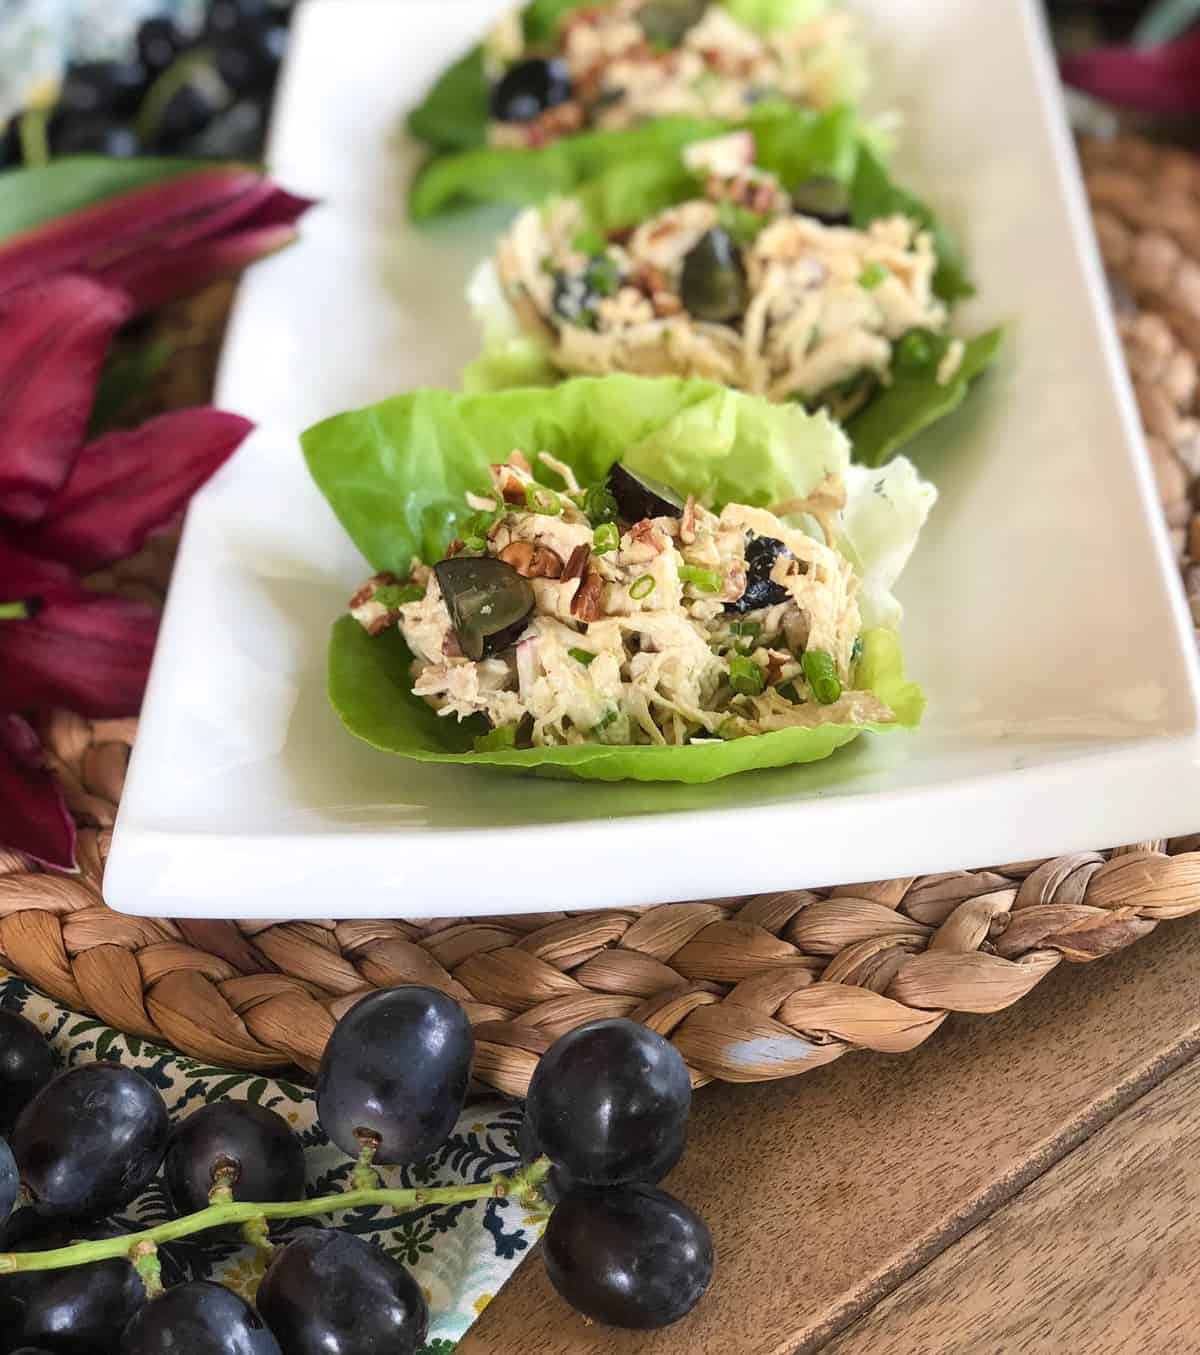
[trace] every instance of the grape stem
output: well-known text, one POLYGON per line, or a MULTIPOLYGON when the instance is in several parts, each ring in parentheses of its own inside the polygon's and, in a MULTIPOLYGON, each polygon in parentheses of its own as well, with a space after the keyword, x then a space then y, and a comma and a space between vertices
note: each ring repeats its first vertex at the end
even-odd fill
POLYGON ((544 1157, 508 1176, 499 1175, 485 1182, 459 1186, 407 1189, 357 1189, 301 1201, 222 1203, 137 1233, 114 1238, 80 1242, 67 1247, 38 1252, 0 1254, 0 1274, 59 1269, 121 1257, 132 1259, 142 1273, 142 1261, 153 1259, 154 1247, 177 1239, 224 1226, 253 1224, 260 1220, 306 1217, 339 1212, 365 1206, 387 1206, 399 1214, 430 1205, 451 1205, 495 1198, 510 1199, 529 1207, 546 1208, 540 1188, 550 1169, 550 1160, 544 1157))

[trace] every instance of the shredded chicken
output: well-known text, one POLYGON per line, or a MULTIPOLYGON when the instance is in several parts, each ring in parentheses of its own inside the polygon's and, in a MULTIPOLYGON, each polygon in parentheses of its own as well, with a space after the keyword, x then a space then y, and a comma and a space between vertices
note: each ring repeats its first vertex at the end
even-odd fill
POLYGON ((857 599, 859 579, 832 543, 835 519, 846 498, 841 480, 824 481, 811 495, 777 505, 781 514, 819 522, 824 541, 766 509, 729 503, 717 514, 689 499, 679 512, 618 524, 593 523, 584 508, 593 502, 568 465, 544 452, 532 459, 564 482, 554 491, 536 479, 529 458, 518 450, 491 468, 491 494, 470 494, 470 503, 488 519, 465 534, 475 552, 499 558, 528 580, 534 608, 500 650, 475 661, 466 656, 435 570, 416 564, 408 581, 377 575, 355 594, 351 611, 372 635, 397 624, 413 656, 413 691, 447 718, 485 717, 492 727, 536 746, 585 742, 677 744, 836 721, 890 721, 893 713, 871 693, 854 688, 861 622, 857 599), (806 658, 816 654, 836 679, 836 691, 810 686, 806 658))
MULTIPOLYGON (((738 119, 763 98, 782 98, 813 108, 826 108, 856 96, 861 60, 853 19, 841 13, 825 14, 787 29, 762 36, 736 22, 718 2, 708 6, 673 46, 656 40, 652 19, 643 27, 642 12, 652 0, 619 0, 575 10, 562 24, 555 50, 570 75, 572 97, 528 122, 491 122, 488 141, 497 146, 537 146, 586 126, 608 129, 626 128, 659 117, 679 115, 738 119)), ((527 55, 547 55, 545 49, 526 53, 519 25, 509 16, 496 27, 484 44, 486 73, 493 79, 527 55)))
MULTIPOLYGON (((584 222, 580 203, 571 199, 523 213, 497 249, 496 268, 501 287, 523 327, 545 347, 550 361, 563 373, 601 375, 615 371, 705 378, 777 400, 823 401, 845 418, 869 398, 873 383, 888 382, 894 343, 912 330, 946 331, 948 311, 932 289, 937 260, 930 232, 903 214, 877 219, 864 228, 827 224, 794 210, 776 179, 746 163, 748 133, 737 133, 687 148, 689 166, 707 176, 703 196, 680 203, 639 224, 624 243, 607 242, 603 255, 588 257, 576 247, 584 222), (727 207, 749 213, 746 203, 756 204, 757 234, 740 249, 747 296, 738 318, 718 323, 691 315, 683 279, 685 260, 706 233, 723 224, 727 207)), ((938 370, 938 381, 949 382, 962 358, 962 344, 953 340, 938 370)))

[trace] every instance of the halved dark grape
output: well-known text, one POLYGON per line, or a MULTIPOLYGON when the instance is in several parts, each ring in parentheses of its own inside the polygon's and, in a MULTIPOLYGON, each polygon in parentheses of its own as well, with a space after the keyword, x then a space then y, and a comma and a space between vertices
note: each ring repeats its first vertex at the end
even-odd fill
POLYGON ((791 595, 785 588, 771 580, 770 573, 779 557, 788 554, 785 544, 774 538, 754 536, 747 542, 745 552, 747 571, 747 584, 742 596, 735 601, 725 604, 724 611, 743 614, 749 611, 786 602, 791 595))
POLYGON ((346 1153, 356 1157, 367 1138, 379 1140, 374 1160, 384 1165, 420 1161, 441 1146, 452 1131, 465 1100, 474 1045, 471 1027, 461 1007, 445 994, 426 987, 408 986, 378 991, 357 1003, 339 1022, 324 1051, 317 1080, 317 1115, 326 1134, 346 1153))
POLYGON ((523 123, 533 121, 545 111, 569 100, 573 93, 569 72, 564 63, 556 59, 530 58, 511 66, 493 87, 490 99, 490 114, 493 119, 504 122, 523 123))
POLYGON ((424 1344, 428 1323, 428 1309, 420 1287, 403 1266, 357 1235, 332 1231, 304 1233, 277 1251, 257 1293, 258 1308, 286 1355, 366 1355, 367 1351, 390 1355, 412 1355, 424 1344))
POLYGON ((671 47, 677 46, 689 29, 696 25, 704 15, 709 6, 709 0, 649 0, 637 10, 635 17, 650 43, 671 47))
POLYGON ((55 1061, 50 1047, 35 1025, 17 1013, 0 1009, 0 1134, 9 1134, 19 1113, 40 1088, 49 1082, 55 1071, 55 1061))
POLYGON ((526 1110, 535 1140, 551 1160, 562 1165, 577 1183, 603 1185, 660 1180, 678 1160, 685 1145, 691 1097, 690 1077, 680 1054, 668 1041, 645 1026, 623 1018, 589 1022, 560 1037, 541 1058, 529 1086, 526 1110))
POLYGON ((685 501, 675 490, 659 481, 616 462, 608 470, 607 485, 616 502, 618 512, 623 520, 631 523, 654 517, 682 517, 685 501))
POLYGON ((792 204, 796 213, 813 218, 826 225, 848 225, 851 220, 849 192, 847 186, 834 177, 822 175, 812 177, 797 184, 792 191, 792 204))
POLYGON ((0 1224, 6 1222, 14 1208, 19 1190, 19 1174, 16 1161, 8 1144, 4 1139, 0 1139, 0 1224))
POLYGON ((11 1339, 33 1346, 46 1346, 59 1355, 95 1355, 116 1350, 123 1329, 146 1300, 144 1284, 129 1261, 123 1258, 97 1262, 69 1269, 41 1272, 32 1275, 23 1295, 23 1311, 11 1339))
POLYGON ((167 1290, 141 1308, 128 1323, 121 1338, 120 1355, 205 1355, 280 1355, 280 1346, 257 1311, 236 1294, 219 1284, 206 1281, 193 1281, 167 1290))
POLYGON ((634 1184, 611 1190, 578 1190, 570 1192, 554 1209, 543 1238, 543 1254, 549 1278, 560 1295, 576 1310, 593 1321, 615 1327, 645 1329, 665 1327, 690 1313, 707 1289, 714 1269, 711 1235, 703 1220, 686 1205, 654 1187, 634 1184))
POLYGON ((30 1101, 20 1115, 10 1140, 23 1180, 41 1213, 48 1215, 93 1216, 120 1208, 140 1193, 156 1173, 164 1155, 169 1128, 167 1110, 157 1090, 136 1071, 109 1062, 79 1066, 55 1077, 30 1101))
POLYGON ((281 1116, 268 1108, 249 1102, 223 1101, 203 1106, 177 1125, 171 1133, 164 1161, 164 1183, 173 1208, 182 1215, 205 1209, 218 1167, 230 1167, 237 1175, 232 1187, 235 1200, 257 1202, 303 1199, 305 1180, 305 1157, 299 1138, 281 1116))
POLYGON ((499 652, 517 640, 534 609, 535 601, 532 585, 508 563, 492 557, 459 555, 436 563, 434 572, 448 609, 456 637, 464 655, 475 661, 499 652))
POLYGON ((749 296, 749 290, 744 263, 739 248, 728 232, 720 227, 714 227, 703 235, 684 257, 680 279, 680 297, 685 308, 696 319, 712 322, 726 322, 738 319, 745 311, 749 296))

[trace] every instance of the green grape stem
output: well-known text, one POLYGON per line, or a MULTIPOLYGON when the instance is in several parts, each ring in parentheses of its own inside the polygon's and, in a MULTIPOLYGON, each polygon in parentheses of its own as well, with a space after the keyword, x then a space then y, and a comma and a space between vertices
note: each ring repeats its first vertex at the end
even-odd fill
POLYGON ((264 1220, 304 1217, 335 1213, 365 1206, 386 1206, 399 1214, 430 1205, 451 1205, 495 1198, 512 1199, 531 1208, 546 1208, 540 1188, 550 1170, 550 1160, 544 1157, 508 1176, 499 1175, 485 1182, 459 1186, 407 1189, 353 1189, 336 1194, 299 1201, 220 1203, 138 1233, 113 1238, 80 1242, 67 1247, 38 1252, 0 1254, 0 1274, 60 1269, 121 1257, 131 1259, 144 1277, 158 1263, 153 1251, 158 1245, 208 1230, 264 1220))

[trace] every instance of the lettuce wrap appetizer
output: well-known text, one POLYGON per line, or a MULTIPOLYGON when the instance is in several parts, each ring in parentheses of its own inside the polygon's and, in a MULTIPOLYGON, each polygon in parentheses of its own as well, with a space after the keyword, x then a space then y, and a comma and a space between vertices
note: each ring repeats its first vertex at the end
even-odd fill
POLYGON ((575 0, 535 0, 522 10, 510 12, 475 49, 448 69, 408 119, 409 130, 433 149, 436 157, 419 176, 409 205, 415 217, 429 216, 457 201, 537 201, 551 188, 564 189, 628 158, 678 148, 680 139, 738 124, 762 104, 824 109, 859 98, 865 81, 853 20, 823 0, 616 0, 584 5, 575 0))
POLYGON ((875 466, 923 426, 953 409, 998 347, 995 332, 969 340, 951 334, 951 302, 971 291, 954 244, 923 204, 892 185, 877 157, 852 139, 844 115, 788 116, 685 147, 676 171, 657 164, 627 171, 617 194, 601 180, 577 194, 522 213, 474 278, 468 295, 484 331, 486 352, 463 377, 470 390, 617 372, 704 378, 774 400, 824 408, 850 431, 856 461, 875 466))
POLYGON ((308 464, 321 489, 375 572, 355 593, 332 635, 329 672, 331 702, 351 732, 378 747, 423 761, 474 763, 601 779, 709 781, 738 771, 821 759, 862 733, 916 725, 924 699, 903 675, 893 586, 936 495, 901 458, 880 473, 849 466, 846 438, 825 415, 777 406, 704 382, 615 376, 473 397, 424 390, 323 422, 302 437, 308 464))

